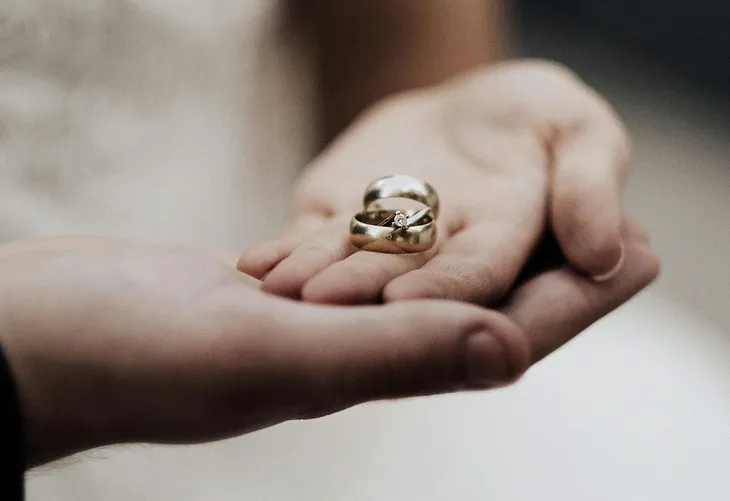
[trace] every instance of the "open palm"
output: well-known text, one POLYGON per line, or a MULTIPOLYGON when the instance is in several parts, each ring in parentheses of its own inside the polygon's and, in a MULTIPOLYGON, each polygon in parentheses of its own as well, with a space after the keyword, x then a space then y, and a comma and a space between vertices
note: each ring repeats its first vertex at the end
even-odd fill
POLYGON ((553 231, 571 266, 593 277, 611 272, 622 259, 620 189, 629 158, 629 140, 613 110, 566 69, 545 62, 521 62, 492 66, 437 87, 396 96, 376 106, 307 168, 295 190, 289 229, 281 239, 256 245, 243 254, 238 269, 263 280, 264 291, 313 302, 351 304, 418 298, 448 298, 484 304, 500 299, 511 287, 547 228, 553 231), (419 254, 391 255, 357 250, 349 241, 348 222, 360 208, 364 187, 373 179, 388 174, 407 174, 427 181, 439 191, 442 211, 438 220, 439 237, 435 248, 419 254))

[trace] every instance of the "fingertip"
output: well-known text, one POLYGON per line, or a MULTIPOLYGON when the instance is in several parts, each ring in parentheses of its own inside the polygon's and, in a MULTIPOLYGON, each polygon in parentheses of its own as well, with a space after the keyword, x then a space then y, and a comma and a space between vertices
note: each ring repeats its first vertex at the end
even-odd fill
POLYGON ((568 263, 578 271, 597 280, 607 280, 616 275, 623 265, 625 257, 625 250, 620 228, 620 216, 614 217, 607 214, 599 214, 581 222, 575 218, 554 219, 553 228, 557 239, 568 263))
POLYGON ((626 257, 626 262, 623 268, 630 267, 635 275, 637 284, 642 288, 647 286, 657 279, 661 272, 661 263, 656 253, 652 251, 647 241, 643 239, 641 234, 635 235, 630 252, 627 248, 626 257))
POLYGON ((567 266, 537 275, 518 287, 500 310, 520 325, 530 338, 533 364, 563 345, 582 331, 647 287, 659 274, 659 261, 644 239, 640 228, 636 225, 623 225, 622 231, 624 245, 624 264, 611 280, 599 282, 567 266))
POLYGON ((297 387, 309 394, 327 400, 320 407, 332 412, 333 406, 339 409, 366 401, 421 396, 459 391, 480 390, 504 386, 517 380, 529 366, 529 343, 525 332, 503 314, 460 303, 447 301, 408 301, 382 306, 362 308, 332 308, 332 315, 318 315, 317 320, 321 325, 314 336, 304 340, 298 335, 299 323, 293 323, 294 345, 302 348, 287 351, 296 355, 286 367, 295 367, 293 373, 297 378, 297 387), (318 348, 318 343, 328 349, 318 348))
POLYGON ((290 253, 292 249, 286 248, 280 241, 269 241, 255 244, 246 250, 239 258, 236 266, 239 271, 251 276, 260 280, 278 264, 282 260, 286 258, 290 253))
MULTIPOLYGON (((310 282, 316 283, 315 277, 328 274, 328 270, 332 267, 336 267, 339 262, 347 256, 350 251, 349 242, 340 238, 329 238, 326 234, 322 239, 314 240, 304 243, 297 248, 274 268, 264 280, 265 290, 290 298, 307 300, 307 297, 311 297, 310 282), (309 290, 308 296, 304 296, 305 289, 309 290)), ((318 303, 330 304, 332 301, 319 300, 318 303)))
MULTIPOLYGON (((387 336, 394 341, 398 353, 413 355, 419 353, 420 363, 403 364, 414 368, 419 365, 422 375, 412 374, 407 377, 407 381, 441 381, 438 392, 460 390, 483 390, 509 385, 519 379, 530 366, 530 347, 526 333, 517 324, 501 313, 458 302, 437 300, 403 301, 385 306, 384 315, 390 320, 383 329, 391 331, 395 337, 387 336)), ((422 388, 412 394, 427 394, 431 392, 422 388)))
POLYGON ((661 263, 657 254, 652 250, 648 233, 644 227, 636 221, 630 218, 625 218, 622 230, 623 230, 625 240, 630 243, 632 248, 637 250, 633 251, 638 255, 635 259, 642 263, 642 267, 645 271, 645 281, 647 285, 656 279, 661 274, 661 263))
POLYGON ((617 289, 622 289, 630 290, 632 295, 648 286, 657 278, 660 272, 660 263, 657 256, 640 234, 632 234, 624 229, 624 240, 622 260, 620 262, 620 266, 616 266, 616 270, 599 277, 594 276, 588 277, 596 290, 607 291, 617 289))
POLYGON ((622 240, 620 243, 620 254, 618 260, 614 266, 608 271, 604 273, 595 275, 591 277, 594 281, 599 282, 605 282, 615 277, 622 269, 625 263, 626 253, 625 246, 622 240))
POLYGON ((448 300, 430 299, 424 300, 398 302, 384 306, 391 311, 390 318, 401 318, 400 322, 392 324, 396 329, 398 325, 409 324, 413 330, 443 335, 443 330, 451 330, 457 336, 453 340, 461 344, 467 370, 473 361, 468 351, 471 344, 476 344, 478 348, 489 347, 489 350, 498 351, 503 358, 499 361, 493 360, 507 369, 500 381, 491 381, 506 384, 516 381, 526 372, 530 365, 530 348, 528 335, 521 326, 506 315, 498 311, 471 304, 448 300), (422 322, 414 320, 420 317, 422 322))
POLYGON ((286 259, 280 265, 276 267, 263 279, 262 286, 263 291, 274 295, 291 299, 297 300, 301 299, 301 290, 308 277, 302 270, 292 269, 286 265, 286 259))
POLYGON ((484 327, 467 337, 465 341, 465 352, 468 384, 473 389, 489 389, 514 383, 521 378, 530 366, 530 349, 526 333, 516 324, 503 315, 489 313, 483 320, 484 327))
POLYGON ((568 261, 574 268, 590 277, 597 282, 607 281, 616 276, 621 270, 624 265, 625 257, 625 248, 622 240, 620 238, 613 240, 605 240, 599 243, 585 245, 568 253, 568 261))
POLYGON ((648 236, 645 229, 638 223, 629 218, 624 218, 616 236, 604 235, 603 243, 592 252, 594 256, 593 263, 594 268, 590 268, 589 257, 584 254, 582 262, 574 256, 568 259, 571 264, 580 271, 584 272, 596 283, 608 282, 616 278, 626 266, 629 252, 635 254, 637 248, 646 252, 641 253, 647 255, 647 273, 654 276, 647 281, 651 282, 659 272, 659 265, 658 260, 649 247, 648 236), (591 269, 601 270, 598 266, 602 263, 604 267, 602 271, 590 273, 591 269), (608 267, 612 261, 613 265, 608 267))

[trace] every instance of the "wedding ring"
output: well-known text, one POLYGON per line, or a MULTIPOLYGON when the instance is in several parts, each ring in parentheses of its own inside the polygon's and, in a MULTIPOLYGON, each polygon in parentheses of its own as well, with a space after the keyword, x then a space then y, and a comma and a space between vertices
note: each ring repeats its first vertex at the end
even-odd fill
POLYGON ((377 205, 383 200, 393 198, 409 199, 418 202, 424 206, 432 209, 435 219, 439 214, 440 204, 439 197, 436 191, 432 186, 425 182, 413 177, 405 175, 393 175, 377 179, 368 185, 365 191, 363 202, 365 210, 373 209, 377 205))
POLYGON ((435 215, 433 209, 429 207, 416 211, 364 210, 353 217, 350 226, 351 243, 362 250, 394 254, 423 252, 433 247, 436 240, 436 232, 435 215))

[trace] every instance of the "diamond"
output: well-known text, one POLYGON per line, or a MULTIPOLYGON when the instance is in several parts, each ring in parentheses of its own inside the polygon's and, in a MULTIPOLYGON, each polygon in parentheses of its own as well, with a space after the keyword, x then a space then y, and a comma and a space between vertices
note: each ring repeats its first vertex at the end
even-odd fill
POLYGON ((406 228, 408 225, 408 218, 404 213, 400 212, 396 212, 394 216, 393 223, 394 226, 398 228, 406 228))

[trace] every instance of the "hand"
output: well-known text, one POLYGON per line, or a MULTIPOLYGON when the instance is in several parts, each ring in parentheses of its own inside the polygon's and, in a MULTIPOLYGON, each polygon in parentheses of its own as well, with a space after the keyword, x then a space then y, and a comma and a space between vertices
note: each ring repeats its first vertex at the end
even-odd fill
POLYGON ((639 230, 628 226, 626 236, 627 259, 625 268, 610 282, 598 284, 565 268, 544 272, 520 285, 499 312, 453 302, 430 300, 351 308, 319 306, 286 300, 263 293, 227 260, 200 250, 146 245, 114 240, 81 238, 33 240, 0 246, 0 339, 19 388, 31 466, 80 450, 107 444, 136 441, 174 443, 211 440, 247 432, 292 419, 316 417, 367 401, 500 386, 515 380, 532 364, 563 344, 577 333, 640 290, 656 276, 656 262, 639 230))
POLYGON ((240 258, 239 269, 263 281, 263 290, 279 295, 319 303, 353 304, 414 298, 444 298, 491 305, 508 291, 549 224, 571 266, 589 276, 612 275, 622 263, 620 188, 630 159, 629 139, 619 119, 607 104, 566 69, 550 63, 518 62, 496 65, 435 88, 394 97, 370 112, 307 169, 296 189, 290 227, 282 239, 253 246, 240 258), (348 241, 349 218, 360 209, 364 187, 376 177, 390 174, 409 174, 429 182, 440 192, 442 204, 439 244, 429 252, 409 256, 358 252, 348 241))

